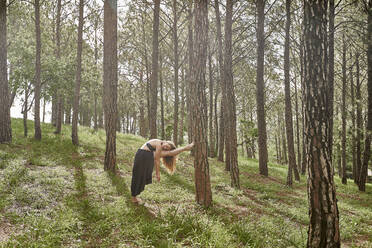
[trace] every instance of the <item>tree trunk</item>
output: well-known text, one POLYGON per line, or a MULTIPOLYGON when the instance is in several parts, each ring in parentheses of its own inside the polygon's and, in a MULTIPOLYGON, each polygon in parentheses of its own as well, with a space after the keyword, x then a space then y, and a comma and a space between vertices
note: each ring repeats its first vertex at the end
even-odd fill
POLYGON ((12 134, 10 113, 9 94, 9 90, 7 70, 7 36, 6 11, 7 5, 6 0, 0 0, 0 33, 2 34, 0 37, 0 93, 1 97, 0 98, 0 143, 10 143, 12 140, 12 134))
MULTIPOLYGON (((301 175, 305 175, 307 167, 306 143, 305 140, 305 95, 304 74, 304 41, 303 32, 301 37, 300 44, 300 69, 301 89, 302 93, 301 98, 301 103, 302 123, 302 151, 301 170, 301 175)), ((302 32, 304 27, 302 22, 302 32)))
POLYGON ((320 1, 304 0, 304 31, 305 53, 305 113, 305 136, 308 159, 308 187, 309 209, 309 223, 307 247, 340 247, 339 216, 332 170, 330 154, 328 147, 329 138, 328 134, 329 130, 329 114, 323 109, 326 109, 328 100, 327 93, 328 84, 325 71, 327 64, 326 52, 320 47, 326 47, 327 25, 326 15, 328 1, 320 1))
MULTIPOLYGON (((286 130, 285 123, 282 125, 280 125, 282 129, 281 130, 282 139, 283 151, 283 162, 284 164, 288 163, 287 148, 287 142, 286 137, 285 133, 286 135, 286 130)), ((280 123, 282 120, 282 116, 280 113, 280 123)))
POLYGON ((280 131, 282 130, 280 118, 280 114, 278 111, 278 128, 277 132, 278 138, 278 145, 279 159, 279 163, 283 164, 283 158, 282 154, 283 156, 281 141, 282 132, 280 131))
POLYGON ((187 79, 188 85, 186 93, 187 98, 187 102, 188 120, 187 119, 188 125, 188 142, 190 143, 193 139, 193 121, 192 117, 193 117, 192 111, 191 100, 193 96, 191 95, 191 91, 193 80, 193 59, 194 55, 193 42, 193 27, 192 29, 193 21, 193 14, 192 5, 193 1, 189 1, 189 5, 188 12, 189 16, 188 23, 188 72, 187 79))
POLYGON ((117 41, 117 0, 105 0, 104 5, 104 49, 103 68, 104 104, 106 139, 106 145, 104 165, 104 170, 115 173, 116 169, 116 137, 118 112, 117 107, 117 86, 118 80, 117 41))
POLYGON ((221 99, 220 106, 220 113, 219 132, 219 136, 218 161, 224 162, 225 130, 225 120, 224 115, 226 114, 225 111, 225 103, 226 93, 225 82, 224 75, 225 77, 224 66, 223 56, 222 47, 223 47, 222 40, 221 24, 219 6, 219 1, 215 0, 215 4, 216 26, 217 31, 218 51, 218 58, 220 78, 221 99))
POLYGON ((208 119, 209 123, 209 156, 213 158, 214 156, 215 158, 215 143, 214 139, 215 135, 213 125, 213 111, 214 103, 213 99, 214 95, 213 77, 212 58, 212 54, 211 47, 209 44, 208 55, 208 59, 209 79, 209 115, 208 119))
POLYGON ((265 114, 265 100, 264 63, 264 44, 265 40, 264 33, 264 21, 265 15, 264 11, 265 7, 265 0, 256 0, 257 10, 257 64, 256 87, 257 115, 258 133, 259 159, 259 170, 261 175, 268 176, 268 167, 267 165, 268 161, 267 140, 267 136, 265 114))
POLYGON ((297 149, 297 170, 301 170, 300 163, 301 165, 301 155, 300 136, 299 119, 299 115, 298 100, 297 83, 296 76, 294 80, 295 92, 295 103, 296 121, 296 131, 297 149))
POLYGON ((368 163, 370 159, 371 149, 370 145, 372 136, 372 0, 370 0, 368 4, 368 11, 367 9, 368 17, 368 30, 367 32, 368 50, 367 54, 368 64, 368 110, 366 130, 365 145, 363 157, 363 162, 360 173, 359 182, 359 191, 365 191, 365 187, 368 167, 368 163))
POLYGON ((181 79, 182 77, 181 90, 181 101, 180 118, 181 116, 180 122, 178 140, 179 138, 178 144, 182 144, 184 143, 183 136, 184 123, 185 111, 185 81, 184 72, 184 68, 182 67, 181 73, 182 71, 181 79))
MULTIPOLYGON (((356 176, 356 161, 357 157, 356 152, 356 142, 357 144, 356 137, 356 118, 355 111, 356 113, 355 93, 355 87, 353 79, 353 64, 349 66, 350 79, 350 83, 351 103, 351 115, 352 123, 351 132, 351 136, 352 142, 351 140, 352 160, 352 175, 355 182, 356 176)), ((350 51, 350 58, 352 58, 352 54, 350 51)))
POLYGON ((343 42, 342 59, 342 111, 341 109, 342 117, 342 137, 341 141, 342 149, 342 183, 345 184, 347 183, 346 172, 346 80, 347 82, 346 73, 346 45, 345 36, 343 33, 343 39, 342 37, 343 42))
POLYGON ((154 0, 154 9, 153 30, 153 34, 152 65, 151 77, 150 88, 150 92, 151 96, 150 101, 150 111, 149 115, 150 133, 150 139, 157 138, 157 94, 158 72, 158 67, 159 45, 158 37, 159 33, 159 20, 160 4, 160 0, 154 0))
POLYGON ((226 5, 225 37, 225 61, 224 65, 225 73, 226 95, 227 121, 227 130, 230 130, 227 134, 226 151, 230 153, 228 156, 226 153, 226 167, 230 167, 231 186, 235 188, 240 188, 239 174, 238 161, 237 142, 236 119, 236 108, 234 88, 232 66, 232 26, 233 4, 233 0, 227 0, 226 5))
POLYGON ((22 113, 23 111, 23 119, 24 133, 24 137, 26 137, 27 139, 28 133, 27 119, 28 117, 28 103, 29 91, 29 87, 27 83, 26 84, 26 88, 24 94, 24 103, 22 113))
MULTIPOLYGON (((63 98, 62 89, 58 89, 57 92, 57 112, 56 125, 56 129, 55 134, 59 134, 61 133, 63 114, 63 98)), ((59 60, 60 58, 60 38, 61 18, 61 9, 62 5, 61 4, 61 0, 57 0, 57 5, 56 24, 56 59, 59 60)))
POLYGON ((217 155, 219 144, 218 140, 219 136, 218 116, 217 104, 218 100, 218 95, 219 91, 218 89, 218 85, 216 85, 216 88, 214 100, 214 116, 215 134, 215 139, 214 137, 215 143, 215 149, 214 147, 215 152, 215 156, 217 155))
POLYGON ((354 181, 358 186, 359 184, 359 180, 360 172, 362 165, 361 151, 362 129, 362 107, 361 100, 362 102, 361 93, 361 85, 360 78, 359 57, 359 53, 357 53, 356 56, 356 70, 357 76, 356 81, 357 79, 356 86, 356 103, 357 107, 356 128, 356 161, 355 176, 354 181))
POLYGON ((67 125, 71 124, 71 105, 69 102, 67 105, 65 120, 65 124, 69 124, 67 125))
POLYGON ((334 27, 335 11, 335 5, 334 0, 329 0, 329 40, 328 45, 329 55, 328 60, 329 58, 328 87, 328 103, 326 107, 327 110, 329 114, 329 121, 330 121, 328 137, 328 141, 330 153, 330 158, 332 162, 333 146, 333 125, 334 127, 333 121, 334 109, 333 111, 334 101, 334 35, 335 31, 334 27))
POLYGON ((288 146, 288 159, 289 157, 287 180, 287 185, 291 187, 293 183, 292 174, 293 169, 295 173, 295 178, 298 182, 300 179, 299 174, 297 169, 295 152, 294 145, 293 131, 292 108, 291 102, 290 81, 290 61, 289 56, 290 36, 290 32, 291 18, 290 14, 291 0, 286 0, 286 14, 287 18, 286 23, 286 36, 285 40, 284 63, 284 70, 285 78, 284 82, 285 86, 285 113, 286 131, 288 146))
POLYGON ((46 101, 44 97, 43 102, 43 108, 42 119, 42 123, 45 123, 46 107, 46 101))
POLYGON ((79 112, 80 90, 81 78, 82 56, 82 45, 83 23, 84 19, 83 15, 84 5, 84 0, 80 0, 79 7, 79 15, 78 36, 77 57, 76 81, 75 86, 74 99, 73 108, 72 129, 72 143, 75 145, 79 145, 78 132, 78 116, 79 112))
POLYGON ((194 44, 196 60, 194 66, 194 78, 191 89, 193 121, 193 135, 195 144, 194 153, 195 182, 196 192, 196 199, 197 203, 205 207, 209 207, 212 202, 212 195, 210 181, 208 157, 207 151, 208 147, 207 128, 207 114, 203 105, 206 101, 205 91, 206 83, 205 75, 206 73, 206 68, 208 36, 208 0, 195 0, 195 9, 194 13, 195 19, 194 27, 195 33, 195 44, 194 44))
POLYGON ((179 77, 178 79, 179 73, 179 62, 178 43, 177 24, 178 20, 177 13, 177 0, 173 0, 173 42, 174 62, 174 95, 175 99, 174 104, 173 128, 173 141, 176 146, 178 145, 178 126, 179 106, 179 77))
POLYGON ((40 63, 41 57, 41 41, 40 20, 40 7, 39 0, 35 0, 35 19, 36 41, 36 52, 35 73, 35 80, 34 95, 35 99, 34 112, 35 137, 36 140, 41 140, 41 136, 42 136, 41 132, 40 121, 40 105, 41 83, 41 61, 40 63))
POLYGON ((165 127, 164 110, 164 96, 163 79, 162 68, 163 64, 162 61, 162 57, 160 54, 159 59, 159 73, 160 91, 160 98, 161 116, 161 139, 164 140, 165 138, 165 127))

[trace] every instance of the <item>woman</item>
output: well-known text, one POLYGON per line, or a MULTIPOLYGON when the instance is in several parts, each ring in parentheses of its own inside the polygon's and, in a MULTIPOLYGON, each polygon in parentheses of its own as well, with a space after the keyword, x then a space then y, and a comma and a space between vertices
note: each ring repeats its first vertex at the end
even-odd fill
POLYGON ((175 171, 176 161, 176 157, 180 152, 191 150, 194 145, 193 143, 181 148, 176 148, 173 142, 169 141, 165 141, 157 139, 152 139, 145 143, 137 152, 135 156, 132 174, 131 188, 132 202, 137 203, 141 201, 137 197, 144 189, 146 184, 152 184, 152 175, 154 164, 156 171, 156 176, 158 183, 160 180, 160 158, 162 158, 164 166, 167 168, 168 172, 172 173, 175 171))

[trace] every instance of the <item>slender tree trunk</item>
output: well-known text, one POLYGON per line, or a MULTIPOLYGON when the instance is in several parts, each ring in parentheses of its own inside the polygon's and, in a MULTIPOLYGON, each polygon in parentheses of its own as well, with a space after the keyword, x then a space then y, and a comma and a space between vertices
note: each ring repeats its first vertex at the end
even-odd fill
POLYGON ((224 66, 225 72, 226 94, 227 121, 229 133, 227 133, 226 152, 229 152, 230 154, 226 154, 226 167, 230 167, 231 186, 235 188, 240 188, 239 174, 238 161, 237 142, 236 119, 236 108, 234 88, 232 66, 232 26, 233 4, 233 0, 227 0, 226 5, 225 37, 225 61, 224 66))
POLYGON ((159 43, 158 39, 159 31, 159 20, 160 4, 160 0, 154 0, 154 9, 153 30, 153 34, 152 65, 151 77, 150 90, 151 94, 150 105, 149 121, 150 125, 150 138, 157 138, 157 95, 158 73, 158 67, 159 47, 159 43))
POLYGON ((41 83, 41 61, 40 63, 41 57, 41 41, 40 20, 40 7, 39 0, 35 0, 35 19, 36 41, 36 52, 35 73, 35 84, 34 95, 35 99, 34 112, 35 137, 36 140, 41 140, 41 136, 42 136, 41 132, 40 121, 40 105, 41 83))
POLYGON ((218 116, 217 104, 218 100, 218 95, 219 91, 218 89, 218 85, 216 85, 216 88, 214 100, 214 116, 215 134, 215 139, 214 137, 215 143, 215 149, 214 147, 215 152, 215 156, 217 155, 219 144, 218 140, 219 136, 218 116))
POLYGON ((7 5, 6 0, 0 0, 0 51, 0 110, 0 143, 10 143, 12 140, 12 134, 10 113, 9 94, 9 90, 7 68, 7 36, 6 11, 7 5))
POLYGON ((24 94, 24 100, 23 113, 23 117, 24 133, 24 137, 27 137, 28 135, 28 128, 27 124, 28 112, 28 103, 29 91, 29 87, 27 83, 26 84, 26 88, 24 94))
POLYGON ((104 165, 104 170, 114 172, 116 171, 116 137, 118 113, 117 106, 117 86, 118 80, 117 41, 117 0, 105 0, 104 5, 104 49, 103 68, 104 104, 104 109, 106 136, 106 147, 104 165))
POLYGON ((193 133, 195 145, 194 155, 195 157, 194 161, 195 175, 196 197, 197 203, 205 207, 209 207, 212 202, 212 195, 210 181, 208 157, 207 151, 208 147, 207 128, 207 114, 203 105, 206 101, 205 91, 206 83, 205 75, 206 73, 206 68, 208 36, 208 0, 195 0, 195 21, 194 25, 195 35, 195 54, 196 58, 194 66, 194 81, 192 82, 191 93, 192 100, 193 126, 193 133))
MULTIPOLYGON (((63 114, 63 98, 62 89, 58 89, 57 92, 57 112, 56 125, 56 129, 55 134, 59 134, 61 133, 63 114)), ((61 18, 61 9, 62 5, 61 4, 61 0, 57 0, 57 5, 56 24, 56 59, 59 60, 60 58, 60 38, 61 18)))
POLYGON ((335 186, 333 179, 330 154, 328 146, 329 138, 328 134, 329 130, 329 116, 325 110, 328 102, 327 91, 328 85, 325 71, 327 67, 326 51, 318 48, 326 47, 327 33, 327 22, 326 17, 328 0, 320 1, 304 0, 304 31, 305 53, 305 108, 305 135, 309 166, 308 171, 309 224, 307 247, 340 247, 339 216, 336 197, 335 186))
POLYGON ((264 11, 265 7, 265 0, 256 0, 257 10, 257 64, 256 87, 257 115, 258 127, 258 136, 259 158, 259 170, 261 175, 268 176, 268 168, 267 164, 268 162, 267 139, 266 125, 265 114, 265 89, 264 80, 264 44, 265 40, 264 33, 264 21, 265 15, 264 11))
POLYGON ((80 0, 79 7, 79 15, 78 36, 77 57, 76 81, 75 85, 74 100, 73 107, 72 128, 72 143, 75 145, 79 145, 78 132, 78 116, 79 112, 80 92, 81 75, 82 59, 82 42, 83 26, 84 16, 83 18, 84 4, 84 0, 80 0))
POLYGON ((359 62, 359 53, 357 53, 356 56, 356 71, 357 75, 356 82, 356 103, 357 107, 356 128, 356 163, 354 183, 359 184, 359 180, 360 172, 362 165, 361 150, 362 130, 362 113, 361 100, 362 102, 361 93, 360 73, 359 62))
POLYGON ((219 136, 218 161, 224 162, 225 130, 225 119, 224 115, 226 114, 225 107, 226 90, 224 77, 225 75, 224 68, 224 64, 222 48, 223 47, 222 40, 221 24, 219 6, 219 1, 215 0, 215 4, 216 26, 217 31, 218 51, 218 59, 220 78, 221 99, 220 106, 220 113, 219 132, 219 136))
POLYGON ((187 101, 188 121, 187 119, 188 125, 188 142, 190 143, 193 139, 193 122, 192 103, 191 105, 192 97, 191 92, 193 81, 193 64, 194 52, 193 45, 194 47, 193 40, 193 16, 192 5, 193 1, 189 1, 188 16, 189 14, 188 25, 188 69, 187 82, 188 84, 186 94, 187 92, 187 101))
POLYGON ((173 49, 174 55, 174 91, 175 97, 174 106, 173 127, 173 141, 176 146, 178 145, 178 128, 179 106, 179 60, 178 45, 177 22, 178 24, 177 9, 177 0, 173 0, 173 39, 174 51, 173 49))
POLYGON ((164 92, 163 81, 162 67, 163 65, 162 61, 162 57, 160 54, 159 59, 159 73, 160 91, 160 98, 161 116, 161 137, 164 141, 165 137, 165 125, 164 108, 164 95, 163 90, 164 92))
POLYGON ((329 125, 328 141, 330 153, 330 158, 332 162, 333 146, 333 125, 334 127, 333 121, 334 109, 333 111, 334 101, 334 36, 335 28, 334 30, 335 9, 335 5, 334 0, 329 0, 329 40, 328 44, 329 56, 328 88, 328 103, 326 107, 327 107, 329 115, 330 127, 329 125))
MULTIPOLYGON (((285 133, 286 135, 286 131, 285 122, 282 126, 281 124, 280 125, 282 129, 281 130, 282 139, 283 151, 283 163, 288 163, 287 150, 287 142, 286 137, 285 133)), ((281 123, 282 119, 282 115, 280 112, 280 123, 281 123)))
POLYGON ((185 111, 185 81, 184 72, 184 68, 182 67, 182 71, 181 79, 182 77, 181 89, 181 104, 180 115, 181 119, 180 120, 179 133, 178 137, 179 141, 178 144, 182 144, 184 143, 183 138, 184 121, 185 111))
POLYGON ((292 108, 291 102, 290 81, 290 61, 289 56, 290 36, 290 32, 291 18, 290 14, 291 0, 286 0, 286 14, 287 18, 286 23, 286 36, 285 40, 284 63, 284 70, 285 78, 284 82, 285 86, 285 112, 286 132, 288 144, 288 154, 289 162, 288 164, 287 183, 288 186, 292 186, 293 182, 292 175, 292 170, 296 171, 295 172, 295 178, 298 182, 300 179, 299 174, 297 169, 295 152, 294 145, 293 131, 292 108))
POLYGON ((279 157, 279 163, 283 164, 283 155, 281 141, 282 131, 280 130, 282 130, 280 118, 280 114, 278 111, 278 131, 277 129, 278 141, 279 157))
POLYGON ((44 97, 43 102, 43 108, 42 119, 42 123, 45 123, 46 107, 46 101, 44 97))
POLYGON ((301 170, 301 175, 305 175, 307 167, 306 143, 305 140, 305 95, 304 74, 304 39, 303 34, 304 24, 302 21, 302 35, 300 39, 300 71, 301 89, 302 93, 301 98, 301 103, 302 123, 302 151, 301 170))
POLYGON ((209 44, 208 62, 209 76, 209 119, 208 117, 209 125, 209 156, 213 158, 214 156, 215 158, 215 147, 213 121, 213 111, 214 103, 213 98, 214 94, 213 77, 212 58, 212 52, 209 44))
POLYGON ((342 117, 342 137, 341 141, 342 149, 342 183, 345 184, 347 183, 346 172, 346 84, 347 80, 346 75, 346 45, 345 36, 343 33, 343 38, 342 63, 342 111, 341 109, 342 117))
MULTIPOLYGON (((297 86, 297 83, 296 76, 294 80, 295 92, 295 103, 296 121, 296 131, 297 149, 297 169, 300 170, 301 170, 301 165, 300 167, 301 161, 301 156, 300 135, 299 118, 298 98, 297 86)), ((302 174, 302 171, 301 172, 302 174)))
POLYGON ((277 163, 280 163, 280 157, 278 145, 278 138, 276 134, 275 135, 275 145, 276 151, 277 163))
POLYGON ((66 124, 70 125, 71 123, 71 105, 72 104, 68 103, 66 111, 65 124, 66 124))
POLYGON ((372 133, 372 0, 369 0, 367 12, 368 14, 368 29, 367 33, 368 37, 367 42, 368 40, 368 53, 367 51, 368 66, 368 111, 366 129, 366 135, 364 145, 365 145, 363 157, 363 162, 360 173, 359 182, 359 191, 365 191, 365 187, 368 168, 368 164, 370 160, 371 148, 370 143, 371 145, 372 133))
POLYGON ((57 94, 56 90, 53 90, 51 104, 52 102, 52 106, 51 111, 52 109, 51 118, 51 124, 55 127, 56 127, 57 115, 57 102, 58 104, 57 98, 57 94))
MULTIPOLYGON (((356 113, 355 93, 355 87, 353 79, 353 64, 352 64, 349 69, 350 76, 350 80, 351 106, 351 113, 352 125, 351 130, 352 142, 351 148, 352 152, 352 175, 355 182, 356 176, 356 161, 357 157, 356 152, 356 118, 355 111, 356 113)), ((352 58, 353 57, 351 51, 350 54, 350 58, 352 58)))

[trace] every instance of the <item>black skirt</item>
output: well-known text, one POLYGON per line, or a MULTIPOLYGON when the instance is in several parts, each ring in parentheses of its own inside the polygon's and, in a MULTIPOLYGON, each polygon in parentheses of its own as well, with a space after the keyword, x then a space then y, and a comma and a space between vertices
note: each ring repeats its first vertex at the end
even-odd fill
POLYGON ((144 189, 146 184, 151 184, 152 182, 152 175, 154 164, 154 157, 153 152, 141 149, 138 149, 138 150, 135 156, 132 174, 131 189, 131 194, 132 196, 136 196, 140 194, 144 189))

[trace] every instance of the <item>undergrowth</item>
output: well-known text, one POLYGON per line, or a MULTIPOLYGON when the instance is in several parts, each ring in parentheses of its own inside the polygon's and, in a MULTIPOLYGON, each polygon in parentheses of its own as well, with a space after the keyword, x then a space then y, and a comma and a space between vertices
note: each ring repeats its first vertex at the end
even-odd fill
MULTIPOLYGON (((23 138, 22 119, 12 119, 13 143, 8 145, 0 144, 0 247, 224 247, 306 247, 308 219, 308 208, 305 176, 291 188, 285 186, 287 166, 269 163, 269 177, 260 176, 258 172, 258 161, 239 156, 241 190, 230 188, 230 177, 224 170, 224 164, 214 159, 209 160, 213 201, 212 207, 205 209, 195 203, 195 185, 193 179, 193 158, 187 153, 181 154, 178 159, 176 174, 170 175, 161 169, 161 181, 148 185, 140 197, 144 201, 144 205, 133 205, 130 201, 131 170, 135 152, 145 141, 142 137, 126 134, 117 134, 117 158, 119 171, 116 175, 103 171, 103 164, 105 144, 105 132, 101 130, 95 131, 85 127, 79 127, 80 146, 76 147, 71 144, 71 131, 69 126, 63 126, 62 135, 53 134, 54 128, 48 124, 42 124, 43 137, 41 142, 29 137, 23 138)), ((349 181, 347 186, 341 184, 340 180, 336 175, 335 179, 340 215, 341 238, 344 247, 372 247, 372 186, 368 183, 366 193, 360 193, 354 183, 349 181)))

